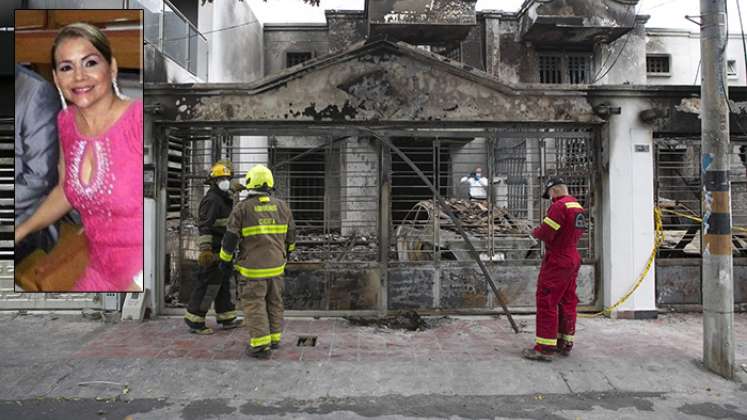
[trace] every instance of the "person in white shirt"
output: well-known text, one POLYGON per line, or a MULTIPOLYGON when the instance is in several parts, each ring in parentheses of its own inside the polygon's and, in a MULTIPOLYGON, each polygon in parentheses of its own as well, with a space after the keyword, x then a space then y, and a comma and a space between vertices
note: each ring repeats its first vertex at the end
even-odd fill
POLYGON ((467 177, 463 177, 460 182, 469 184, 469 193, 470 199, 474 199, 483 200, 487 199, 487 190, 488 182, 487 178, 482 177, 481 168, 477 167, 474 172, 467 177))

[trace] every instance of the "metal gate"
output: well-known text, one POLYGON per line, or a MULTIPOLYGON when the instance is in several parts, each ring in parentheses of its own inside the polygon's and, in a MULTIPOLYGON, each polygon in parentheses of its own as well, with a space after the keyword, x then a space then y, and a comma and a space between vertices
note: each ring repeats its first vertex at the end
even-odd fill
MULTIPOLYGON (((179 217, 169 221, 169 256, 171 264, 166 297, 166 307, 184 306, 196 271, 197 237, 196 217, 199 203, 207 188, 205 182, 211 163, 221 159, 230 159, 235 173, 242 177, 253 164, 264 163, 274 170, 276 196, 289 202, 297 225, 297 251, 290 256, 286 278, 286 304, 288 309, 328 311, 415 308, 492 308, 492 300, 478 276, 468 280, 463 274, 477 268, 449 220, 433 206, 435 196, 403 159, 369 136, 339 134, 331 128, 326 135, 237 135, 214 129, 201 136, 188 132, 169 136, 169 209, 179 210, 179 217), (452 284, 445 278, 456 273, 452 284)), ((584 261, 582 302, 590 306, 595 300, 594 247, 595 213, 593 200, 596 171, 592 129, 557 127, 538 129, 427 129, 381 130, 376 132, 387 137, 420 169, 459 216, 481 257, 495 273, 526 273, 526 282, 514 286, 517 305, 533 306, 526 292, 533 288, 543 249, 530 233, 544 215, 547 203, 540 199, 543 179, 558 174, 568 178, 572 194, 589 210, 590 227, 580 246, 584 261), (479 166, 486 180, 485 199, 470 198, 466 179, 479 166)))
POLYGON ((19 293, 14 290, 13 234, 14 228, 14 136, 13 119, 9 118, 0 119, 0 310, 17 309, 41 309, 45 310, 64 309, 102 308, 102 298, 99 294, 71 293, 19 293))
MULTIPOLYGON (((702 185, 701 180, 701 138, 697 136, 685 137, 659 137, 655 139, 656 154, 655 163, 655 190, 658 207, 662 209, 663 215, 664 243, 657 253, 657 302, 661 304, 701 304, 701 280, 700 276, 701 250, 702 185)), ((730 173, 733 233, 732 237, 735 287, 735 303, 747 303, 747 138, 733 136, 731 140, 730 161, 730 173)))

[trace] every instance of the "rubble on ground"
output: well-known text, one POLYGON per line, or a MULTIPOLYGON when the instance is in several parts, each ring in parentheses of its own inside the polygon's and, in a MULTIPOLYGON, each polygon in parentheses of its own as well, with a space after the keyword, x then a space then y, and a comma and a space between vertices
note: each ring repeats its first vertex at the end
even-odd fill
POLYGON ((349 261, 375 261, 378 257, 378 241, 375 236, 360 234, 343 235, 334 233, 322 234, 305 233, 297 235, 295 240, 297 251, 290 254, 288 262, 338 261, 342 262, 349 261))
POLYGON ((351 325, 360 326, 370 326, 382 329, 402 330, 413 331, 423 331, 428 329, 437 327, 442 323, 450 318, 446 316, 430 319, 423 318, 416 311, 408 311, 395 316, 381 317, 344 317, 351 325))
MULTIPOLYGON (((492 226, 487 202, 478 200, 449 199, 445 201, 449 208, 459 220, 464 230, 470 233, 478 235, 487 235, 492 230, 494 234, 530 234, 531 226, 527 220, 513 216, 507 208, 493 207, 492 212, 492 226)), ((454 224, 449 217, 443 210, 439 209, 440 224, 442 229, 455 230, 454 224)), ((428 211, 431 218, 434 213, 434 201, 426 200, 415 204, 428 211)))

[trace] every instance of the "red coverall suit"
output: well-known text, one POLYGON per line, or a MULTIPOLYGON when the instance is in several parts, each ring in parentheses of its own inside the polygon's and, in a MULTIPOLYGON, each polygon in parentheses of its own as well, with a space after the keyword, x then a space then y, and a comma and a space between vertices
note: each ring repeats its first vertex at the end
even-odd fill
POLYGON ((581 260, 576 245, 586 229, 586 221, 583 208, 571 195, 555 198, 540 226, 533 230, 533 236, 545 242, 546 250, 539 274, 536 295, 536 341, 535 350, 545 353, 552 352, 557 348, 569 351, 573 344, 575 330, 577 297, 576 292, 576 280, 581 260))

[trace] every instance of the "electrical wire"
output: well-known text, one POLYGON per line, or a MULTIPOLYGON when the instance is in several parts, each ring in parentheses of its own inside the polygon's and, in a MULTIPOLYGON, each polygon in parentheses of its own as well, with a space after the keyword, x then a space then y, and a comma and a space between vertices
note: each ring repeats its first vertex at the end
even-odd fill
POLYGON ((163 41, 165 42, 169 42, 193 38, 199 36, 200 34, 205 35, 216 33, 251 25, 255 24, 260 22, 256 19, 255 20, 239 24, 226 27, 204 32, 196 32, 195 34, 177 38, 162 38, 157 40, 157 42, 163 41))
MULTIPOLYGON (((626 47, 630 38, 630 35, 626 36, 623 44, 614 60, 603 74, 601 74, 602 70, 609 60, 609 55, 600 68, 600 70, 597 74, 592 80, 592 84, 597 82, 606 76, 612 69, 616 64, 626 47)), ((637 11, 634 6, 630 5, 628 13, 634 10, 633 16, 633 20, 631 26, 634 28, 638 13, 640 10, 641 6, 640 4, 637 11)))

